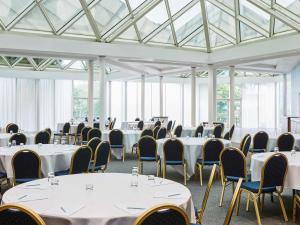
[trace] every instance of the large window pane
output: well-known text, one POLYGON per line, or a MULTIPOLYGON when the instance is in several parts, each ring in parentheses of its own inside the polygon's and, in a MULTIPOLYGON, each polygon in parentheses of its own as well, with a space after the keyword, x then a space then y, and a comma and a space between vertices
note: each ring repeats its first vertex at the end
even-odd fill
POLYGON ((165 116, 168 116, 168 119, 173 121, 176 120, 177 125, 180 124, 181 118, 181 106, 180 102, 181 102, 180 88, 180 84, 172 83, 168 83, 166 84, 165 85, 165 112, 165 116))

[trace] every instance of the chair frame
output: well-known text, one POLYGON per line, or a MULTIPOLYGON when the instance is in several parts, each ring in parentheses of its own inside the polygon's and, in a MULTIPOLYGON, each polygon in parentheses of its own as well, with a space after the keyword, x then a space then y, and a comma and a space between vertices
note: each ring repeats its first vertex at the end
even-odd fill
POLYGON ((9 142, 12 142, 13 137, 16 136, 20 135, 20 134, 25 136, 25 143, 22 144, 26 145, 27 141, 27 138, 25 134, 21 133, 15 133, 9 138, 9 142))
POLYGON ((297 215, 297 208, 300 208, 300 195, 296 193, 295 194, 293 198, 293 222, 296 223, 297 215))
POLYGON ((263 131, 260 131, 258 132, 254 135, 252 140, 253 144, 252 143, 252 148, 249 149, 251 153, 250 157, 252 157, 253 154, 255 154, 255 150, 253 146, 254 146, 254 141, 257 135, 261 134, 262 132, 267 134, 268 136, 267 144, 266 145, 266 149, 264 149, 264 153, 268 148, 269 140, 269 136, 267 132, 263 131))
MULTIPOLYGON (((282 155, 286 160, 288 163, 288 160, 286 156, 280 153, 276 153, 267 158, 262 168, 261 175, 260 184, 259 188, 258 193, 255 193, 245 189, 241 188, 239 192, 239 194, 236 211, 236 212, 238 216, 239 209, 239 205, 242 193, 244 190, 247 194, 246 212, 247 211, 249 211, 249 205, 250 201, 252 201, 254 205, 258 225, 262 225, 259 210, 259 205, 260 207, 261 212, 262 211, 264 204, 264 194, 262 191, 262 186, 264 182, 264 178, 265 168, 269 160, 276 155, 282 155), (260 195, 261 197, 262 195, 262 203, 261 200, 260 195)), ((285 179, 287 174, 288 168, 287 168, 284 175, 283 182, 283 186, 281 186, 278 190, 276 186, 276 190, 275 193, 276 193, 279 200, 280 205, 281 209, 284 219, 285 222, 288 222, 288 219, 283 200, 281 193, 283 192, 285 179)))
POLYGON ((176 140, 181 144, 183 149, 182 154, 182 164, 184 172, 184 185, 188 184, 187 183, 187 163, 184 156, 184 147, 183 142, 176 138, 172 138, 167 140, 166 140, 163 145, 163 153, 164 157, 163 164, 163 178, 166 178, 167 168, 165 153, 165 144, 170 140, 176 140))
POLYGON ((46 224, 40 216, 35 212, 27 207, 23 206, 24 205, 14 204, 5 204, 1 206, 0 207, 0 212, 9 209, 11 209, 20 211, 26 214, 32 218, 38 225, 46 225, 46 224))
MULTIPOLYGON (((99 146, 104 143, 107 142, 108 142, 109 146, 110 146, 109 142, 107 141, 101 141, 98 145, 96 149, 93 161, 93 165, 92 172, 96 172, 95 167, 97 165, 95 165, 98 153, 100 150, 99 146)), ((102 168, 100 169, 103 174, 107 168, 107 164, 102 168)), ((111 155, 111 149, 110 147, 108 158, 108 162, 110 161, 111 155)))
MULTIPOLYGON (((246 134, 243 138, 241 143, 240 144, 240 149, 243 153, 244 155, 244 151, 243 151, 247 142, 248 141, 246 140, 250 138, 251 141, 251 136, 250 134, 246 134)), ((251 146, 251 142, 247 153, 251 152, 251 148, 250 150, 251 146)), ((246 155, 245 157, 247 157, 246 155)))
MULTIPOLYGON (((110 133, 113 131, 120 131, 122 134, 122 161, 124 162, 125 161, 126 149, 124 145, 124 132, 123 134, 122 130, 118 129, 112 129, 109 133, 108 137, 109 135, 109 142, 111 146, 112 146, 110 142, 110 133)), ((111 149, 113 149, 112 147, 111 149)))
POLYGON ((277 148, 278 146, 278 140, 283 136, 287 134, 291 135, 293 138, 293 143, 292 150, 295 146, 295 138, 292 133, 288 132, 282 134, 277 138, 276 143, 277 148))
MULTIPOLYGON (((93 153, 92 152, 91 148, 90 147, 86 145, 83 145, 78 148, 76 150, 72 155, 71 161, 70 165, 69 174, 73 174, 74 160, 75 156, 77 153, 81 148, 85 148, 87 147, 91 152, 90 162, 91 162, 93 153)), ((87 174, 89 171, 89 165, 86 172, 87 174)))
POLYGON ((43 131, 39 131, 38 133, 37 132, 34 138, 34 143, 39 144, 35 142, 38 142, 36 141, 37 137, 38 134, 46 132, 44 133, 46 133, 49 134, 49 141, 47 144, 50 144, 51 136, 49 133, 50 132, 45 131, 47 130, 41 130, 43 131))

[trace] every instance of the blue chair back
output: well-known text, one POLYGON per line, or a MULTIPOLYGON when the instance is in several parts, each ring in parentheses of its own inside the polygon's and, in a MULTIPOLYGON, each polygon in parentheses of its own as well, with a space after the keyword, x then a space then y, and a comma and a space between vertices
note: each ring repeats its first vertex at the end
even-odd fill
POLYGON ((70 131, 70 127, 71 127, 69 122, 68 122, 64 124, 62 131, 63 134, 68 134, 70 131))
POLYGON ((89 146, 84 145, 80 147, 74 153, 72 157, 70 169, 70 174, 88 173, 90 163, 92 156, 92 151, 89 146))
POLYGON ((161 127, 158 132, 157 135, 156 139, 161 139, 166 138, 167 130, 165 127, 161 127))
POLYGON ((214 134, 215 138, 221 138, 223 129, 221 125, 216 125, 213 131, 213 136, 214 134))
POLYGON ((282 134, 278 137, 277 141, 277 145, 279 149, 279 151, 289 151, 293 150, 295 140, 293 135, 290 133, 285 133, 283 134, 282 134))
POLYGON ((94 129, 90 129, 88 132, 88 136, 87 134, 88 138, 88 142, 89 141, 93 138, 97 137, 97 138, 101 139, 102 134, 100 130, 101 129, 96 128, 92 128, 94 129))
POLYGON ((182 161, 183 163, 184 157, 184 147, 181 141, 177 139, 169 139, 167 140, 166 140, 163 146, 164 156, 165 161, 182 161))
POLYGON ((198 134, 200 134, 202 138, 204 129, 203 125, 199 125, 196 129, 195 132, 194 137, 198 137, 198 134))
POLYGON ((182 128, 183 129, 181 125, 179 125, 175 128, 174 133, 175 136, 176 134, 176 137, 181 137, 182 132, 182 128))
POLYGON ((101 142, 101 139, 97 137, 95 137, 91 139, 87 144, 87 146, 89 146, 92 151, 92 160, 94 157, 95 153, 98 146, 101 142))
POLYGON ((108 164, 109 159, 111 150, 110 143, 107 141, 102 141, 98 146, 95 153, 94 164, 95 162, 95 167, 103 166, 108 164))
POLYGON ((86 141, 84 142, 88 141, 88 132, 93 128, 89 127, 84 127, 81 132, 81 135, 82 141, 86 141))
POLYGON ((157 158, 157 144, 154 138, 150 136, 143 136, 138 142, 138 154, 140 158, 145 157, 157 158))
POLYGON ((269 137, 267 133, 263 131, 260 131, 256 133, 253 138, 253 149, 267 149, 267 148, 269 137))
POLYGON ((224 145, 222 141, 218 139, 212 138, 214 139, 209 139, 204 145, 202 151, 202 155, 203 155, 202 159, 205 161, 215 161, 219 162, 220 156, 221 153, 224 148, 224 145))
POLYGON ((144 129, 141 134, 141 137, 148 136, 154 137, 154 133, 152 129, 144 129))
POLYGON ((167 131, 170 132, 172 128, 172 120, 171 120, 169 121, 168 122, 167 127, 167 131))
POLYGON ((249 151, 251 143, 251 138, 250 134, 246 134, 242 140, 241 144, 240 145, 240 149, 244 154, 246 158, 249 151))
POLYGON ((85 126, 85 124, 83 123, 79 123, 77 127, 77 132, 76 130, 77 135, 81 135, 82 130, 85 126))
POLYGON ((13 123, 11 123, 7 125, 6 128, 6 133, 10 133, 12 130, 12 133, 18 133, 19 129, 18 125, 13 123))
POLYGON ((10 137, 9 142, 16 141, 16 145, 20 145, 22 143, 25 145, 27 141, 27 140, 26 136, 22 133, 17 133, 15 134, 14 134, 10 137))
POLYGON ((153 134, 156 139, 158 132, 160 128, 160 126, 155 126, 153 130, 153 134))
POLYGON ((109 134, 109 141, 111 146, 117 145, 119 146, 123 145, 123 135, 122 131, 118 129, 113 129, 115 130, 111 130, 109 134))
POLYGON ((143 130, 144 124, 144 122, 143 121, 139 121, 137 125, 137 126, 139 130, 143 130))
POLYGON ((35 139, 35 144, 39 144, 40 143, 45 144, 49 144, 50 142, 50 135, 47 131, 43 130, 45 131, 41 131, 36 134, 35 139))

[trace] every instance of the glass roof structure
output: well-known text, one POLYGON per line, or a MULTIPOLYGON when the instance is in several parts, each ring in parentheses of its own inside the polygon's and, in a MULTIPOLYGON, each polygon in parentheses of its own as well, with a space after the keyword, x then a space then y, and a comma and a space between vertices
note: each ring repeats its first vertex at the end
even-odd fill
MULTIPOLYGON (((271 38, 275 36, 300 32, 300 0, 0 0, 0 30, 4 31, 19 32, 80 38, 106 43, 125 42, 156 46, 169 46, 177 48, 194 49, 210 53, 219 48, 237 45, 241 43, 271 38)), ((39 63, 32 59, 32 63, 39 63)))

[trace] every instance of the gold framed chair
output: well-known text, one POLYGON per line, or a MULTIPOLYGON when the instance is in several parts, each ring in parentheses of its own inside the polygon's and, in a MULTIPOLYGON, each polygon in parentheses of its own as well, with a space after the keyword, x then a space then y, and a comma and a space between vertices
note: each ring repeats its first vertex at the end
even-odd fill
POLYGON ((34 225, 46 225, 46 224, 40 216, 32 210, 24 206, 17 204, 5 204, 1 206, 0 207, 0 224, 19 225, 29 225, 27 224, 34 225))
POLYGON ((298 189, 295 193, 295 194, 293 198, 293 222, 296 223, 297 217, 297 208, 300 208, 300 192, 298 189))
POLYGON ((88 140, 88 133, 92 128, 88 126, 84 127, 81 131, 81 136, 80 140, 81 139, 79 143, 76 144, 80 144, 82 145, 87 144, 88 140))
POLYGON ((177 125, 175 129, 174 130, 174 136, 178 137, 177 138, 181 137, 182 131, 183 130, 182 125, 177 125))
POLYGON ((19 128, 17 124, 13 123, 9 123, 8 125, 7 123, 6 129, 5 127, 6 133, 12 133, 10 132, 14 133, 18 133, 19 132, 19 128))
POLYGON ((294 146, 295 140, 294 136, 290 133, 284 133, 280 135, 277 140, 277 147, 278 147, 280 152, 285 151, 289 151, 293 150, 294 146))
POLYGON ((119 150, 120 149, 122 153, 122 159, 123 163, 125 161, 125 157, 126 151, 125 147, 123 143, 124 135, 122 131, 118 129, 114 129, 109 132, 109 140, 111 147, 111 149, 115 149, 119 150))
POLYGON ((110 145, 108 141, 102 141, 97 147, 94 155, 92 167, 90 170, 91 172, 95 172, 100 171, 104 173, 107 168, 108 163, 111 155, 111 149, 110 145))
MULTIPOLYGON (((152 129, 148 128, 144 129, 141 133, 140 138, 144 137, 145 136, 149 136, 154 137, 154 133, 152 129)), ((138 143, 135 143, 132 147, 132 157, 134 160, 134 150, 136 155, 137 155, 137 149, 138 143)))
POLYGON ((37 144, 41 143, 42 144, 49 144, 50 142, 50 138, 51 138, 49 133, 45 130, 41 131, 40 131, 36 134, 34 139, 35 139, 34 143, 37 144))
POLYGON ((267 149, 269 138, 269 134, 264 131, 260 131, 256 133, 253 138, 253 145, 251 149, 251 155, 255 153, 262 153, 266 151, 267 149))
POLYGON ((243 138, 240 144, 239 150, 240 149, 244 154, 246 158, 250 149, 251 141, 251 136, 250 134, 246 134, 243 138))
POLYGON ((20 145, 22 144, 26 145, 27 140, 26 136, 22 133, 15 133, 9 138, 9 142, 12 143, 14 140, 16 144, 16 145, 20 145))

